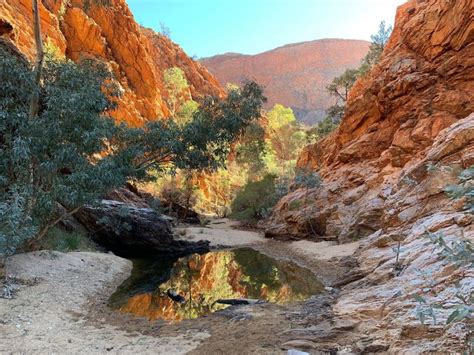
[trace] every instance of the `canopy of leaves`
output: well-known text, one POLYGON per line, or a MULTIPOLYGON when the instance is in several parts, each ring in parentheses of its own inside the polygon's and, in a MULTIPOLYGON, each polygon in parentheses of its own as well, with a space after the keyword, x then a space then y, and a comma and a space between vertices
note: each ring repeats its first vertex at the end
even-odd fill
POLYGON ((369 51, 362 61, 362 63, 358 70, 360 75, 365 75, 370 69, 374 65, 379 62, 384 49, 390 37, 393 28, 390 26, 387 27, 385 21, 383 21, 379 24, 379 28, 377 33, 371 36, 371 43, 369 51))
POLYGON ((3 88, 0 94, 0 213, 0 243, 14 242, 6 246, 9 252, 19 240, 33 235, 54 217, 58 203, 74 208, 94 199, 110 188, 124 183, 133 170, 130 156, 114 153, 114 147, 110 144, 120 129, 105 113, 115 106, 109 98, 116 95, 115 87, 111 84, 110 76, 103 66, 95 62, 87 61, 79 65, 63 61, 50 61, 45 65, 41 91, 43 98, 39 115, 34 119, 28 119, 29 96, 33 87, 33 73, 29 67, 2 51, 0 55, 0 76, 3 88), (101 152, 110 151, 106 156, 101 157, 101 152))
POLYGON ((190 121, 180 125, 172 120, 152 122, 142 129, 132 129, 122 125, 118 127, 106 113, 115 107, 114 98, 119 94, 110 73, 104 65, 91 60, 77 64, 69 61, 50 59, 46 63, 40 89, 40 109, 37 117, 30 119, 28 115, 30 95, 34 88, 33 71, 28 65, 0 49, 0 78, 3 87, 0 93, 0 251, 10 253, 24 240, 44 232, 57 221, 58 206, 62 206, 69 212, 95 200, 111 189, 123 185, 128 179, 148 179, 150 170, 160 172, 177 169, 213 170, 223 166, 229 152, 231 143, 241 136, 247 126, 260 116, 260 110, 264 99, 261 88, 256 83, 248 83, 241 89, 230 92, 225 100, 209 98, 204 101, 199 109, 194 111, 190 121))
POLYGON ((246 168, 250 177, 251 178, 257 176, 261 171, 265 169, 264 157, 265 155, 265 132, 261 125, 256 122, 247 127, 243 135, 235 149, 236 161, 239 165, 246 168))
POLYGON ((310 168, 296 168, 295 171, 294 188, 302 188, 309 189, 319 187, 321 183, 321 178, 317 172, 310 168))
POLYGON ((247 221, 245 222, 253 223, 267 216, 273 207, 278 201, 281 196, 277 196, 276 191, 276 184, 277 176, 269 174, 265 176, 262 180, 254 182, 250 181, 241 189, 232 203, 231 207, 232 211, 232 217, 238 220, 247 221))
POLYGON ((268 112, 267 116, 268 120, 269 128, 273 130, 277 130, 290 124, 294 123, 296 120, 292 109, 284 106, 280 104, 275 104, 273 108, 268 112))
POLYGON ((174 116, 178 110, 182 107, 187 100, 187 97, 189 85, 186 78, 185 74, 183 70, 177 67, 173 67, 166 70, 163 75, 163 79, 167 92, 167 103, 172 115, 174 116))
POLYGON ((183 70, 177 67, 173 67, 166 70, 165 71, 163 76, 164 82, 168 91, 172 94, 177 95, 187 88, 189 86, 183 70))
POLYGON ((306 143, 306 136, 296 119, 291 108, 287 108, 279 104, 277 104, 267 113, 269 129, 268 136, 268 141, 272 149, 268 151, 274 153, 276 161, 278 162, 279 166, 284 167, 285 163, 291 161, 296 162, 296 159, 301 149, 306 143))
POLYGON ((327 88, 329 94, 337 99, 339 103, 345 103, 347 100, 349 91, 352 87, 357 79, 358 71, 357 69, 346 69, 344 73, 337 77, 333 79, 331 83, 327 88))
POLYGON ((322 139, 337 128, 339 122, 336 122, 332 117, 328 116, 312 128, 307 131, 307 135, 309 140, 313 142, 322 139))

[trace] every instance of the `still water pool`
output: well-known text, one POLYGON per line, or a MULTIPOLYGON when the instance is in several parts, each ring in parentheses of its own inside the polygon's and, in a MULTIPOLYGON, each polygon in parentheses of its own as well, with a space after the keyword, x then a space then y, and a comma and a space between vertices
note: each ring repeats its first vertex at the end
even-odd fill
POLYGON ((110 306, 124 313, 129 313, 152 320, 161 319, 172 321, 196 318, 228 307, 215 301, 223 299, 236 299, 241 298, 256 299, 283 304, 304 300, 322 291, 324 286, 315 278, 312 272, 291 262, 274 259, 250 248, 236 249, 210 252, 205 254, 194 254, 177 259, 167 259, 162 257, 158 260, 135 260, 132 274, 110 298, 110 306))

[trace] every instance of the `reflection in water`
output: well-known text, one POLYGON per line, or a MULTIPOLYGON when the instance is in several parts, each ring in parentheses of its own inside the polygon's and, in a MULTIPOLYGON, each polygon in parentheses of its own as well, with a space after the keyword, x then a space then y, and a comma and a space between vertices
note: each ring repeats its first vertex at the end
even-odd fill
POLYGON ((176 321, 195 318, 227 307, 228 306, 215 303, 218 299, 245 298, 260 299, 278 303, 285 303, 304 300, 321 291, 323 287, 309 270, 290 262, 276 260, 249 248, 196 254, 178 259, 164 259, 156 261, 135 260, 133 274, 110 299, 111 306, 123 312, 149 318, 150 320, 161 319, 176 321), (166 294, 170 288, 186 299, 184 303, 175 302, 166 294))

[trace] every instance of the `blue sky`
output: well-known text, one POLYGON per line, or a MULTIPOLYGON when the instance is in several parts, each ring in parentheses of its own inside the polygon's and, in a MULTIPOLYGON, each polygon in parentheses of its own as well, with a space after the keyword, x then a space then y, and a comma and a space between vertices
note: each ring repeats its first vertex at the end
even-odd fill
POLYGON ((161 21, 170 28, 172 40, 182 46, 189 56, 203 57, 230 52, 254 54, 266 51, 285 44, 324 38, 344 38, 369 40, 372 33, 376 32, 379 22, 383 20, 392 25, 394 19, 396 7, 406 0, 127 0, 137 22, 144 26, 159 30, 161 21))

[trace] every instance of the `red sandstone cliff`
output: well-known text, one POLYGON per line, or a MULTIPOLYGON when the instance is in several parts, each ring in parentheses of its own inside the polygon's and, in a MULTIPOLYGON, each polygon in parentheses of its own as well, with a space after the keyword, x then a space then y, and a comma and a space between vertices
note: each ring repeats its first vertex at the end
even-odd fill
POLYGON ((206 58, 201 61, 219 80, 222 85, 229 83, 240 84, 244 78, 253 78, 265 87, 265 93, 268 98, 267 108, 277 103, 292 107, 300 120, 309 123, 313 123, 325 117, 325 109, 334 104, 334 100, 327 94, 326 87, 334 78, 342 73, 345 69, 358 67, 368 50, 369 43, 365 41, 334 39, 325 39, 308 42, 287 45, 267 52, 255 55, 227 54, 206 58))
MULTIPOLYGON (((326 139, 305 149, 298 162, 299 166, 319 170, 324 183, 305 197, 305 191, 296 191, 281 200, 267 224, 267 235, 272 237, 325 239, 341 241, 360 240, 360 246, 356 254, 359 280, 344 287, 333 310, 342 323, 350 325, 351 333, 366 334, 375 349, 419 353, 427 351, 460 352, 466 337, 466 328, 461 325, 450 327, 422 326, 414 315, 415 303, 411 296, 425 288, 427 301, 448 304, 455 299, 454 281, 459 281, 463 292, 474 292, 474 276, 471 272, 463 273, 441 262, 423 236, 427 231, 442 233, 449 240, 474 239, 473 215, 462 212, 462 201, 450 201, 443 192, 444 186, 457 180, 456 173, 474 164, 474 1, 412 0, 398 8, 394 31, 380 62, 366 79, 359 80, 351 91, 346 113, 339 129, 326 139), (401 241, 400 263, 403 267, 401 272, 396 272, 394 247, 401 241), (307 208, 292 209, 292 200, 309 200, 307 208), (429 164, 440 166, 433 174, 426 170, 429 164), (430 272, 429 276, 420 275, 419 270, 430 272)), ((438 310, 438 322, 443 323, 450 311, 438 310)))
MULTIPOLYGON (((104 7, 93 6, 85 11, 82 0, 43 0, 40 12, 44 41, 57 47, 61 53, 73 60, 78 60, 83 57, 93 57, 103 60, 109 64, 124 92, 118 109, 114 115, 117 120, 126 122, 134 126, 142 125, 146 121, 168 116, 169 111, 165 101, 167 93, 163 83, 163 71, 171 67, 180 67, 185 73, 190 86, 190 91, 194 98, 204 95, 222 95, 223 92, 216 80, 203 66, 187 57, 183 50, 167 38, 155 33, 151 30, 142 28, 138 25, 124 0, 112 0, 110 6, 104 7)), ((2 0, 0 4, 0 36, 10 39, 30 60, 34 57, 34 50, 31 0, 2 0)))

